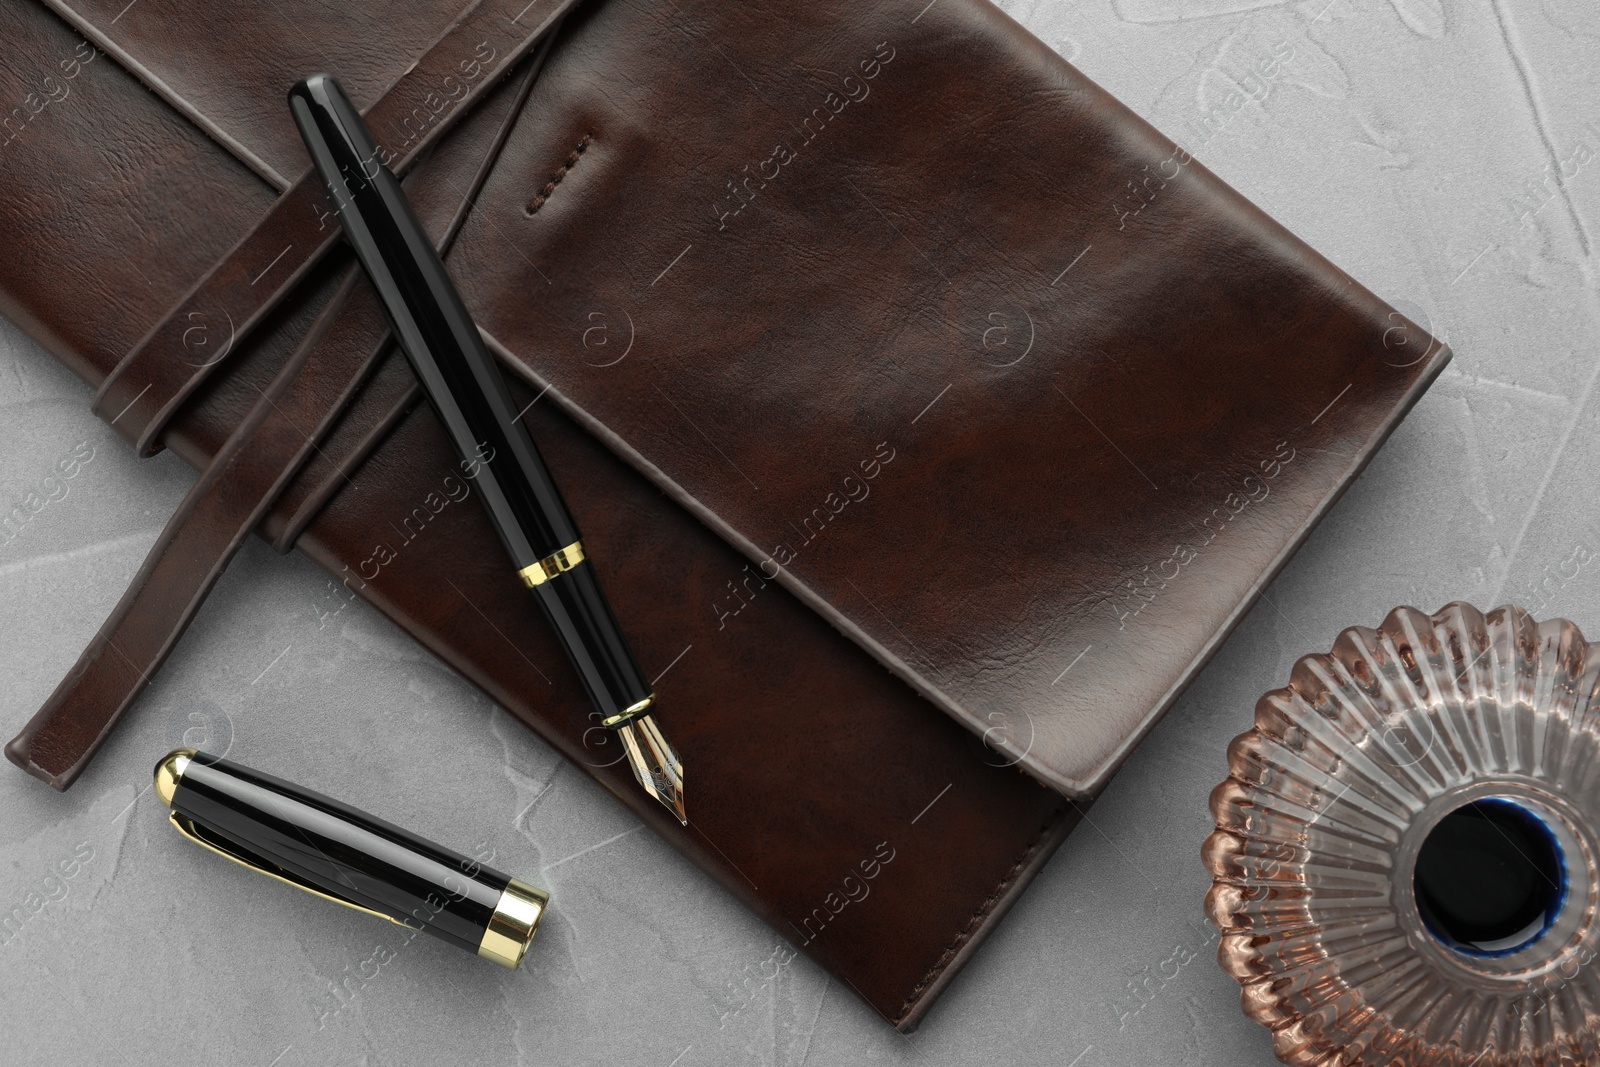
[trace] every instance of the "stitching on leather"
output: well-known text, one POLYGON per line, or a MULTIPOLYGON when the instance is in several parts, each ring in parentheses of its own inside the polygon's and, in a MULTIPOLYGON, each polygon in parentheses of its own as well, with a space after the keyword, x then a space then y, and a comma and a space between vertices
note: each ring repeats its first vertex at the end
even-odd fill
POLYGON ((581 139, 552 178, 524 208, 524 214, 531 218, 547 201, 555 189, 576 164, 593 140, 595 131, 589 130, 581 139))
POLYGON ((1064 806, 1046 821, 996 887, 981 903, 955 938, 944 950, 929 970, 916 985, 890 1021, 897 1027, 908 1015, 921 995, 938 977, 971 936, 977 927, 1003 897, 1010 886, 1025 868, 1048 836, 1065 816, 1068 808, 1064 806))

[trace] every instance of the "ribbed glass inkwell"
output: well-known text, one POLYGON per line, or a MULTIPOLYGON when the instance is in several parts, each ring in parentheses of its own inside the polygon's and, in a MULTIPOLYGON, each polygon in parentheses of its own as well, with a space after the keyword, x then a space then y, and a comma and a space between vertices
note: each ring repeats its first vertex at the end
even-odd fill
POLYGON ((1273 1031, 1274 1051, 1284 1063, 1339 1067, 1547 1067, 1600 1063, 1600 870, 1600 650, 1564 619, 1538 623, 1519 607, 1483 612, 1455 603, 1431 617, 1408 607, 1394 610, 1377 631, 1359 626, 1342 632, 1330 653, 1299 660, 1287 687, 1267 693, 1257 705, 1255 726, 1229 747, 1230 776, 1211 795, 1216 828, 1202 851, 1214 881, 1206 909, 1222 933, 1218 961, 1241 983, 1244 1012, 1273 1031))

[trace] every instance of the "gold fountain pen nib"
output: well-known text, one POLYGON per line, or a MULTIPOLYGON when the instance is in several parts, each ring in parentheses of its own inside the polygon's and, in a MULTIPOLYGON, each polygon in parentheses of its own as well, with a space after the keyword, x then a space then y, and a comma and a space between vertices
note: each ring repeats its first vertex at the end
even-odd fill
POLYGON ((678 755, 649 715, 644 715, 617 728, 617 732, 636 778, 645 791, 675 813, 683 825, 687 824, 684 796, 683 765, 678 755))

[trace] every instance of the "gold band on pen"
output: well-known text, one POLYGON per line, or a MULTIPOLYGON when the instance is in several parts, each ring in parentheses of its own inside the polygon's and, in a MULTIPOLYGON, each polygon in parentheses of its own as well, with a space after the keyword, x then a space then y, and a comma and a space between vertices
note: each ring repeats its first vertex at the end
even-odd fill
POLYGON ((549 900, 549 894, 512 877, 501 894, 478 949, 479 956, 514 970, 523 958, 549 900))
POLYGON ((601 725, 608 728, 619 726, 637 717, 653 704, 655 698, 652 694, 615 714, 601 720, 601 725))
POLYGON ((518 573, 528 587, 534 588, 583 562, 586 558, 583 546, 581 541, 577 541, 560 549, 536 563, 521 569, 518 573))

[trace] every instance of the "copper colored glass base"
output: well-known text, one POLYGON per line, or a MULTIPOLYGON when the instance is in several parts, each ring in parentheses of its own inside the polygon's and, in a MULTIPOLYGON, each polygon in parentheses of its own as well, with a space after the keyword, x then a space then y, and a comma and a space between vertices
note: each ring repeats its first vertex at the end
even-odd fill
MULTIPOLYGON (((1487 614, 1455 603, 1431 617, 1408 607, 1394 610, 1377 631, 1357 626, 1340 634, 1331 652, 1297 662, 1288 687, 1262 696, 1252 728, 1229 747, 1230 775, 1210 798, 1217 828, 1202 851, 1214 880, 1206 910, 1222 934, 1218 962, 1241 983, 1243 1011, 1273 1032, 1274 1051, 1284 1063, 1325 1067, 1540 1067, 1600 1063, 1600 895, 1600 650, 1564 619, 1537 623, 1521 608, 1502 607, 1487 614), (1453 887, 1430 868, 1417 880, 1418 855, 1435 831, 1429 864, 1447 843, 1470 860, 1475 825, 1451 814, 1463 811, 1533 835, 1508 851, 1497 837, 1487 842, 1522 866, 1509 874, 1486 861, 1482 876, 1516 891, 1499 914, 1438 915, 1453 887), (1425 921, 1417 885, 1434 902, 1425 921), (1525 856, 1535 840, 1543 854, 1525 856)), ((1493 894, 1453 894, 1470 912, 1493 894)))

